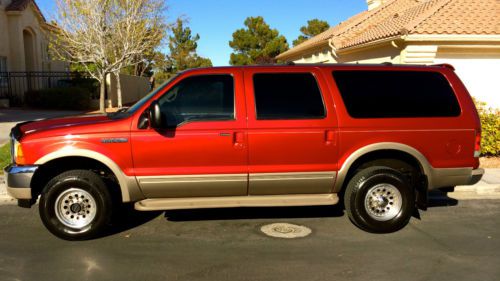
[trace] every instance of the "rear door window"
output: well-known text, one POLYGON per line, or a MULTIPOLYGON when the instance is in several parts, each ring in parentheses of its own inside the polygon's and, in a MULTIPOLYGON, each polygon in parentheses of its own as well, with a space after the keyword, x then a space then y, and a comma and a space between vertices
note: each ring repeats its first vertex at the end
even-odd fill
POLYGON ((283 120, 304 119, 323 119, 326 115, 325 109, 321 93, 316 80, 312 73, 261 73, 253 75, 257 120, 275 120, 279 119, 283 120))
POLYGON ((349 115, 354 118, 396 118, 429 117, 455 117, 460 115, 461 110, 455 94, 448 81, 441 73, 435 72, 409 71, 342 71, 333 71, 333 75, 349 115))

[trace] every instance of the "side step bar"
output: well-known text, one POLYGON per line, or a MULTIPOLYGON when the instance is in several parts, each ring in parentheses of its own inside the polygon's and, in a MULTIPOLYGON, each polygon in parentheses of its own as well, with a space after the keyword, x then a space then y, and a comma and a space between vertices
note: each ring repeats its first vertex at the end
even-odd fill
POLYGON ((263 196, 259 195, 222 197, 170 198, 148 199, 136 202, 134 206, 137 211, 156 211, 165 210, 188 209, 215 208, 244 207, 262 207, 285 206, 301 206, 324 205, 334 205, 338 203, 339 199, 337 194, 311 194, 301 195, 267 195, 263 196))

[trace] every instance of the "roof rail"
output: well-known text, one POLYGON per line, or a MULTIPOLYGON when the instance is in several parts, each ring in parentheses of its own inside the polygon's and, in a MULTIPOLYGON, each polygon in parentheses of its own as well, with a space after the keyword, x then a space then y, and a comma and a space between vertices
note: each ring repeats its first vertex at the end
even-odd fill
POLYGON ((455 71, 455 68, 450 64, 445 63, 443 64, 438 64, 432 65, 438 67, 442 67, 450 69, 454 71, 455 71))

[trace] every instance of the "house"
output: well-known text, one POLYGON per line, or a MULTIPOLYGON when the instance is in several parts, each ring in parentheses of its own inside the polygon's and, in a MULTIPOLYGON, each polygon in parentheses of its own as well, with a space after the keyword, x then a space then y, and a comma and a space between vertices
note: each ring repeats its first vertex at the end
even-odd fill
POLYGON ((367 0, 368 10, 358 14, 301 44, 279 55, 276 59, 301 63, 376 63, 389 62, 397 64, 435 64, 448 63, 454 66, 458 74, 464 82, 472 95, 492 107, 500 108, 500 1, 496 0, 367 0))
POLYGON ((27 91, 56 86, 60 80, 67 79, 69 72, 69 64, 59 61, 51 60, 48 51, 49 45, 48 40, 48 36, 55 27, 46 22, 45 18, 34 0, 0 0, 0 107, 8 107, 9 105, 20 106, 24 105, 24 96, 27 91))
POLYGON ((48 41, 46 36, 49 25, 34 0, 0 0, 0 72, 51 71, 63 71, 67 70, 67 64, 55 61, 51 61, 48 54, 48 41))

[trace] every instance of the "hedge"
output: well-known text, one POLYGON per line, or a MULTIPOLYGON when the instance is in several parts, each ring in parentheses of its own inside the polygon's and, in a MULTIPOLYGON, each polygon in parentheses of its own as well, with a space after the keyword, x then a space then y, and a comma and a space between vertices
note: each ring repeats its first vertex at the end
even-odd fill
POLYGON ((475 100, 476 107, 478 111, 480 117, 482 129, 481 151, 483 156, 500 156, 500 110, 487 107, 486 103, 475 100))
POLYGON ((81 110, 86 110, 90 108, 90 104, 92 93, 85 89, 78 87, 62 87, 58 88, 54 88, 38 90, 28 91, 26 94, 26 103, 31 107, 37 108, 52 109, 81 110))

